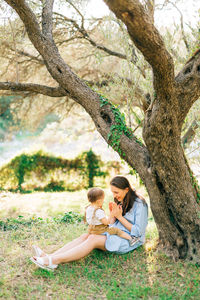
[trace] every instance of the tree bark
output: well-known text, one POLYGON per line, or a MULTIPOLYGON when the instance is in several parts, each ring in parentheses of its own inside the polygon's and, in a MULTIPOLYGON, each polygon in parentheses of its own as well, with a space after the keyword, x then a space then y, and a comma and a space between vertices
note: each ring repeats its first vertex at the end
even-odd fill
POLYGON ((181 144, 181 131, 182 123, 192 104, 198 99, 200 90, 199 61, 199 55, 196 55, 184 68, 176 78, 174 76, 174 68, 172 59, 167 51, 160 35, 154 26, 141 3, 136 0, 121 0, 117 1, 109 0, 105 1, 111 10, 125 23, 130 36, 137 47, 143 54, 152 67, 154 76, 154 83, 155 97, 153 102, 146 112, 143 133, 143 137, 150 157, 152 177, 155 185, 154 189, 146 180, 145 184, 150 196, 152 210, 159 232, 159 237, 166 249, 175 259, 180 258, 188 258, 194 261, 199 261, 200 257, 200 207, 198 203, 199 193, 198 186, 194 184, 194 180, 192 174, 185 157, 181 144), (161 212, 162 218, 159 217, 161 212))
MULTIPOLYGON (((108 0, 105 1, 118 18, 122 20, 127 27, 130 37, 152 67, 154 78, 154 84, 155 96, 150 106, 146 111, 143 131, 144 145, 125 127, 120 131, 117 149, 128 163, 138 172, 146 187, 150 198, 152 212, 159 231, 159 238, 165 249, 174 259, 187 258, 195 262, 200 262, 200 207, 198 203, 200 192, 185 157, 181 142, 181 129, 183 121, 190 107, 200 97, 200 80, 199 61, 200 57, 198 52, 186 65, 175 79, 174 72, 174 66, 172 58, 167 51, 162 38, 152 22, 152 16, 148 15, 144 8, 138 0, 108 0)), ((58 88, 52 88, 52 94, 62 93, 68 95, 78 103, 83 106, 93 120, 97 129, 108 143, 113 145, 109 135, 114 126, 120 125, 115 116, 116 112, 110 104, 106 102, 102 105, 100 95, 93 91, 81 80, 71 70, 61 57, 53 40, 51 18, 53 1, 49 0, 43 10, 43 19, 42 32, 33 12, 24 0, 5 0, 9 5, 15 9, 25 26, 31 41, 42 57, 49 72, 58 84, 58 88)), ((24 86, 24 88, 38 90, 38 86, 24 86)), ((50 91, 45 87, 41 87, 41 92, 46 93, 50 91)), ((6 83, 1 83, 0 88, 5 89, 6 83)))
POLYGON ((187 163, 181 144, 179 136, 173 133, 173 126, 169 127, 170 124, 163 119, 163 125, 158 128, 152 128, 147 116, 145 123, 143 135, 148 149, 151 160, 151 171, 155 178, 155 183, 160 193, 160 197, 155 202, 154 192, 152 196, 152 187, 147 187, 150 197, 152 211, 158 227, 160 240, 166 249, 166 251, 176 259, 181 258, 188 258, 194 261, 199 261, 200 253, 199 247, 200 245, 200 221, 199 217, 200 211, 200 207, 198 203, 199 192, 197 186, 194 186, 193 175, 187 163), (160 208, 165 211, 163 214, 164 218, 160 218, 160 208), (166 133, 166 129, 171 130, 171 135, 166 133), (160 220, 156 220, 157 215, 159 215, 160 220), (162 136, 166 136, 164 140, 162 136))
POLYGON ((31 92, 33 93, 46 95, 52 97, 58 97, 67 96, 68 94, 65 90, 60 87, 52 87, 36 84, 26 84, 11 82, 0 82, 0 89, 3 90, 9 90, 13 92, 31 92))

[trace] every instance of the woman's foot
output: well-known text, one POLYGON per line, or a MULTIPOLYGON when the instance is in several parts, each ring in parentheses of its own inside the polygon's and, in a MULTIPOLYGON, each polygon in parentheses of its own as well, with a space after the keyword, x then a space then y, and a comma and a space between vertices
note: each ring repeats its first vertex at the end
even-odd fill
POLYGON ((47 255, 42 249, 35 245, 33 245, 32 248, 34 252, 35 256, 39 257, 43 257, 47 255))
POLYGON ((56 269, 58 265, 54 264, 53 265, 52 258, 52 257, 47 255, 44 257, 31 257, 30 260, 39 267, 43 269, 49 270, 50 271, 54 271, 54 269, 56 269))

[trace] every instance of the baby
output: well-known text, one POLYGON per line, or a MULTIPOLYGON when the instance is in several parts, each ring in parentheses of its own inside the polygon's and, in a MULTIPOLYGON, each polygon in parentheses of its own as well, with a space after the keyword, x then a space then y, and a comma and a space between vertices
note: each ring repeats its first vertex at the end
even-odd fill
POLYGON ((129 241, 129 245, 132 246, 138 241, 138 239, 119 229, 120 228, 113 227, 109 227, 109 226, 112 222, 113 217, 111 215, 107 218, 105 213, 102 207, 104 200, 104 192, 102 189, 98 188, 94 188, 90 189, 87 195, 88 196, 88 200, 91 204, 86 208, 86 220, 89 225, 88 233, 91 234, 101 234, 105 232, 107 232, 111 235, 116 235, 129 241))

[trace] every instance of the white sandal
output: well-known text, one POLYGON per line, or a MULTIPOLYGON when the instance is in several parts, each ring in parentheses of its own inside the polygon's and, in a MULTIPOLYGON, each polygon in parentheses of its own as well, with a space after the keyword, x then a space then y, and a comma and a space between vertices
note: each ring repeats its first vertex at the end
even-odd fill
POLYGON ((42 254, 45 254, 45 257, 47 255, 44 251, 37 246, 35 245, 33 245, 32 248, 34 250, 35 254, 37 257, 41 257, 42 254))
POLYGON ((52 261, 52 257, 47 255, 46 257, 48 258, 49 262, 49 264, 47 265, 44 264, 44 258, 42 257, 36 257, 36 258, 35 260, 32 256, 30 259, 30 260, 39 267, 46 270, 53 271, 55 270, 53 269, 56 269, 58 265, 53 264, 52 261))

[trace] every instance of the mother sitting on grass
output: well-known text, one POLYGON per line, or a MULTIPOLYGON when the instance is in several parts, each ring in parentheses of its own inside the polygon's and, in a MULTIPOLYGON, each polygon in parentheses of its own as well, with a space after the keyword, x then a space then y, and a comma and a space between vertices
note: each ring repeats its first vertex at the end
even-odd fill
POLYGON ((138 238, 138 241, 131 247, 129 241, 116 235, 111 235, 107 232, 100 235, 86 233, 81 235, 81 236, 70 242, 63 247, 53 253, 48 255, 38 247, 34 246, 35 253, 37 254, 30 260, 40 267, 49 270, 57 268, 58 264, 65 263, 78 260, 86 256, 94 249, 98 249, 119 254, 123 254, 133 250, 143 244, 145 240, 145 233, 148 217, 148 209, 145 200, 132 189, 129 182, 126 177, 120 176, 116 176, 110 181, 111 190, 113 194, 115 203, 113 206, 111 214, 117 219, 111 226, 116 227, 127 233, 131 236, 138 238))

